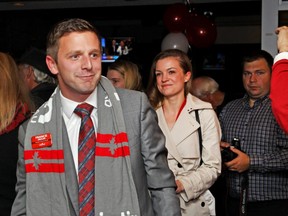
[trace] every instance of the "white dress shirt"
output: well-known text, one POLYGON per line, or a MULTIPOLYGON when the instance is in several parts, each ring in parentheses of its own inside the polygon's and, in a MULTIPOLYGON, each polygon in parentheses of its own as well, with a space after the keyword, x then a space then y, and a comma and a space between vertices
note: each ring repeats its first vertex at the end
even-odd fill
POLYGON ((60 93, 62 108, 62 113, 68 134, 70 144, 73 157, 76 171, 77 175, 78 173, 78 142, 81 119, 78 115, 74 113, 74 111, 78 104, 84 103, 85 102, 93 106, 94 108, 91 114, 91 116, 95 130, 95 137, 97 134, 98 123, 97 108, 97 87, 90 96, 84 101, 80 103, 70 100, 66 98, 60 93))

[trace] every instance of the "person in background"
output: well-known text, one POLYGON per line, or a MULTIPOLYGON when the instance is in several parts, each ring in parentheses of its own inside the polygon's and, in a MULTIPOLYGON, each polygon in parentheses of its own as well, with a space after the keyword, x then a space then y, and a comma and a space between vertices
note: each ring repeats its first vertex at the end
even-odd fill
POLYGON ((30 117, 33 107, 31 104, 29 96, 29 91, 24 84, 23 80, 19 78, 19 72, 15 60, 8 54, 0 52, 0 77, 1 75, 0 84, 0 135, 0 186, 0 216, 11 216, 11 208, 16 195, 15 189, 16 181, 16 168, 18 156, 18 129, 21 123, 30 117))
POLYGON ((141 91, 142 89, 142 78, 138 68, 137 64, 125 59, 118 59, 110 65, 108 67, 107 73, 107 77, 115 87, 141 91))
POLYGON ((110 47, 108 47, 108 55, 119 55, 117 52, 117 47, 118 49, 117 44, 117 43, 115 39, 112 39, 110 47))
POLYGON ((59 85, 48 101, 38 109, 29 122, 21 128, 19 135, 19 159, 17 173, 17 195, 12 208, 12 216, 25 215, 58 216, 67 215, 96 215, 112 216, 121 215, 156 216, 181 216, 179 202, 175 190, 176 186, 173 174, 167 165, 167 150, 165 146, 165 138, 157 123, 157 117, 144 92, 115 88, 107 78, 101 75, 101 51, 100 35, 92 24, 82 19, 75 18, 61 21, 54 26, 50 31, 47 38, 47 51, 46 62, 51 72, 57 76, 59 85), (82 174, 85 159, 89 160, 89 174, 82 174), (80 132, 87 126, 90 133, 85 135, 79 132, 81 120, 83 123, 80 132), (88 144, 92 145, 88 153, 83 153, 81 148, 86 148, 88 144), (78 115, 81 110, 87 115, 81 119, 78 115), (78 195, 86 187, 88 191, 82 196, 78 195), (88 139, 81 141, 78 151, 78 139, 82 140, 83 136, 88 139), (82 178, 87 178, 88 185, 82 178))
MULTIPOLYGON (((206 76, 200 76, 193 79, 190 91, 193 95, 204 101, 211 103, 212 107, 216 111, 217 115, 218 116, 225 103, 225 93, 219 90, 219 85, 212 77, 206 76)), ((215 198, 216 206, 216 215, 223 216, 227 215, 226 214, 225 210, 227 193, 226 183, 224 174, 222 171, 222 174, 217 179, 214 184, 209 188, 211 192, 215 198)))
POLYGON ((206 216, 215 215, 215 205, 214 198, 208 189, 214 183, 221 172, 221 167, 220 142, 221 134, 219 122, 217 116, 212 107, 209 103, 202 101, 189 93, 191 83, 192 71, 192 66, 189 58, 183 51, 175 49, 169 49, 159 53, 154 59, 151 68, 147 92, 151 104, 156 111, 159 121, 159 125, 166 137, 166 147, 168 150, 168 163, 175 176, 177 187, 176 191, 180 200, 180 204, 182 216, 206 216), (197 121, 197 112, 199 117, 197 121))
POLYGON ((223 103, 225 98, 225 93, 219 90, 219 84, 212 78, 208 76, 199 76, 201 77, 193 78, 190 92, 195 96, 204 101, 211 103, 212 106, 218 115, 220 113, 219 109, 223 103))
POLYGON ((34 101, 36 108, 40 107, 43 103, 47 101, 55 89, 57 81, 53 75, 49 70, 46 64, 45 60, 46 56, 45 52, 39 49, 32 47, 26 52, 22 55, 18 63, 19 70, 24 80, 30 91, 33 102, 34 101))
POLYGON ((282 26, 278 28, 275 31, 278 36, 277 45, 279 53, 275 56, 274 61, 272 77, 271 82, 271 91, 270 95, 272 110, 278 123, 285 132, 288 133, 288 26, 282 26))
POLYGON ((134 52, 134 43, 132 38, 130 37, 129 36, 125 42, 126 46, 127 46, 130 57, 134 52))
POLYGON ((129 53, 129 51, 127 45, 126 45, 124 40, 121 40, 117 49, 118 56, 119 54, 120 56, 123 55, 128 55, 129 53))
POLYGON ((250 216, 260 215, 265 216, 277 215, 278 216, 288 216, 288 210, 288 137, 277 123, 271 109, 271 101, 269 97, 273 57, 267 52, 263 50, 259 50, 245 55, 243 59, 243 65, 242 80, 246 93, 243 98, 237 99, 230 102, 223 108, 219 116, 220 123, 222 131, 222 139, 221 146, 223 149, 229 148, 229 152, 233 152, 232 156, 221 158, 225 161, 228 192, 227 206, 229 216, 245 215, 250 216), (229 147, 233 139, 238 142, 235 148, 229 147))

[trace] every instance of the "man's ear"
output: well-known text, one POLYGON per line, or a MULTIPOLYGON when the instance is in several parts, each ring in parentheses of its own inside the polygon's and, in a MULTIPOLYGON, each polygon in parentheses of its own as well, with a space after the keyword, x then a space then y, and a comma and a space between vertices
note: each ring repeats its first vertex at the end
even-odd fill
POLYGON ((47 55, 46 58, 46 63, 49 69, 52 74, 57 75, 59 71, 58 72, 58 68, 57 65, 55 61, 51 56, 47 55))
MULTIPOLYGON (((28 66, 28 67, 26 71, 25 70, 25 75, 26 79, 28 79, 32 77, 33 76, 34 76, 34 72, 33 74, 34 70, 33 67, 29 65, 28 66)), ((34 77, 32 78, 34 79, 34 77)))

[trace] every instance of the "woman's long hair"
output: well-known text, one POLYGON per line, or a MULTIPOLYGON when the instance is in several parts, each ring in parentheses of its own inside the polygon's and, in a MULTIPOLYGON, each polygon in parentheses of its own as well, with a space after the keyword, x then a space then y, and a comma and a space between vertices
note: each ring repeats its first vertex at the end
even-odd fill
POLYGON ((0 110, 0 132, 2 131, 12 122, 16 112, 17 107, 23 109, 23 112, 26 113, 34 108, 31 103, 29 95, 29 91, 19 73, 17 65, 14 59, 8 54, 0 52, 0 105, 1 103, 0 110))

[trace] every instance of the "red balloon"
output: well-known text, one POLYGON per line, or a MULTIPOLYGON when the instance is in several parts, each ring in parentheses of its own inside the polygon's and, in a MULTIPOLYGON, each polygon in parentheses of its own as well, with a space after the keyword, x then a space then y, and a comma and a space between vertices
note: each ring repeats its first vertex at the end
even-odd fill
POLYGON ((213 21, 202 15, 194 14, 189 14, 188 22, 186 30, 186 36, 189 42, 189 44, 198 48, 207 48, 214 44, 215 41, 217 37, 217 29, 215 24, 213 21))
POLYGON ((189 13, 187 8, 185 4, 180 3, 176 3, 169 6, 168 7, 165 12, 163 18, 163 23, 166 28, 171 32, 181 32, 185 30, 187 26, 187 20, 189 13))

